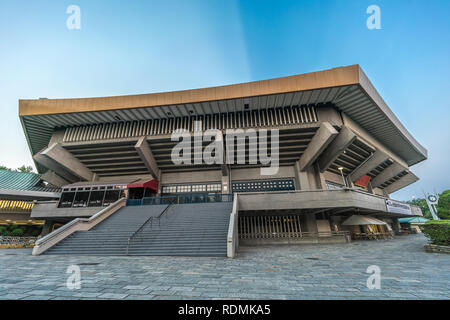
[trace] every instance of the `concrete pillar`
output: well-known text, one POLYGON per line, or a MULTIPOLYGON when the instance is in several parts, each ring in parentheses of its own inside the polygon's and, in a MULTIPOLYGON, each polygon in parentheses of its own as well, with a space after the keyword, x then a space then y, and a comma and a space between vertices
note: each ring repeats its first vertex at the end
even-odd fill
POLYGON ((327 189, 326 182, 326 180, 324 174, 320 172, 320 169, 318 164, 316 163, 315 167, 314 165, 315 173, 316 177, 317 189, 327 189))
POLYGON ((399 224, 398 218, 393 217, 392 219, 393 225, 393 230, 395 234, 399 234, 401 229, 400 222, 399 224))
POLYGON ((294 167, 296 179, 296 185, 298 190, 311 190, 310 180, 308 171, 300 171, 299 168, 299 161, 297 161, 294 167))
POLYGON ((45 223, 43 227, 42 231, 40 235, 40 237, 43 237, 50 233, 51 228, 53 224, 53 222, 54 221, 46 219, 48 220, 45 220, 45 223))
POLYGON ((308 233, 317 233, 318 231, 317 223, 315 214, 313 213, 307 213, 306 216, 306 228, 308 233))
POLYGON ((226 175, 222 175, 222 194, 228 194, 232 193, 232 187, 230 179, 230 174, 226 175))

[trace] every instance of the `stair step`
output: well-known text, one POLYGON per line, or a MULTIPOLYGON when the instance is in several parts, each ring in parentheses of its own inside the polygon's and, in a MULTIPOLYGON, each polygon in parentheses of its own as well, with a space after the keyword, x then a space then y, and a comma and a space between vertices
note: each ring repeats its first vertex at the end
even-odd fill
POLYGON ((128 250, 128 255, 135 256, 146 256, 150 255, 165 256, 226 256, 227 244, 227 235, 232 203, 209 203, 207 204, 195 204, 173 205, 160 220, 156 219, 152 221, 147 220, 152 216, 158 216, 167 206, 123 207, 113 215, 89 231, 77 232, 73 234, 48 250, 46 254, 96 255, 125 256, 129 238, 147 221, 147 223, 137 235, 131 241, 128 250))

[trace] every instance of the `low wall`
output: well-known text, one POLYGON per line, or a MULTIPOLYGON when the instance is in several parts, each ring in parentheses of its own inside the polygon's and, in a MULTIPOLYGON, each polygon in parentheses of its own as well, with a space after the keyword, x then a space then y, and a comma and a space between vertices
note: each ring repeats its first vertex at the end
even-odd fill
POLYGON ((424 246, 426 252, 437 253, 445 253, 450 254, 450 246, 444 246, 431 244, 427 244, 424 246))
POLYGON ((245 246, 268 245, 289 245, 312 244, 330 244, 345 243, 349 242, 345 235, 339 235, 341 236, 319 237, 315 237, 293 238, 267 239, 240 239, 239 241, 240 245, 245 246))
POLYGON ((32 255, 39 255, 69 236, 73 233, 80 231, 87 231, 91 229, 125 206, 126 198, 122 198, 117 201, 109 206, 104 208, 93 216, 89 218, 77 218, 68 223, 60 228, 53 231, 53 232, 38 240, 35 245, 33 250, 32 255))
POLYGON ((54 201, 55 202, 40 202, 36 203, 32 210, 31 214, 31 218, 69 218, 84 217, 89 218, 107 207, 92 207, 70 208, 58 208, 57 206, 58 202, 54 201))

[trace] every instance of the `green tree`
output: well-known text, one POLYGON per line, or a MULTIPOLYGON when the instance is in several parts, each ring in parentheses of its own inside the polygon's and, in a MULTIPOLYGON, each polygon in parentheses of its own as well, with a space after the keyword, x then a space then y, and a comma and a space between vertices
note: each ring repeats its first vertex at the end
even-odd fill
POLYGON ((450 219, 450 190, 447 190, 440 194, 437 208, 438 210, 438 215, 440 219, 450 219))
POLYGON ((411 201, 405 201, 409 204, 417 206, 421 208, 422 212, 424 217, 428 219, 432 219, 432 216, 426 201, 426 199, 422 198, 418 198, 420 199, 409 200, 411 201))
POLYGON ((33 167, 31 166, 22 165, 22 166, 16 169, 15 170, 2 165, 0 165, 0 170, 5 170, 21 172, 27 172, 25 173, 33 172, 33 167))
POLYGON ((28 172, 33 172, 33 168, 31 166, 27 166, 23 165, 21 167, 17 168, 17 171, 21 172, 25 172, 30 173, 28 172))

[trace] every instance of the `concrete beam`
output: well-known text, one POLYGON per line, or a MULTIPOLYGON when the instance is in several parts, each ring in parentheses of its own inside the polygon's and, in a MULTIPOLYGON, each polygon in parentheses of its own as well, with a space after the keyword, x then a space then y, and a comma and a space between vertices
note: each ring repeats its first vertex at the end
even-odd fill
POLYGON ((320 156, 325 149, 332 141, 338 134, 337 130, 328 122, 323 122, 319 128, 316 132, 308 146, 305 151, 300 158, 299 163, 299 167, 300 171, 304 171, 308 167, 320 156))
POLYGON ((55 186, 60 187, 61 187, 70 183, 69 181, 61 177, 54 172, 50 170, 41 176, 41 179, 55 186))
POLYGON ((403 171, 408 169, 404 167, 398 163, 395 162, 389 166, 385 169, 379 174, 371 181, 372 188, 375 188, 386 182, 388 180, 396 176, 402 172, 403 171))
POLYGON ((79 160, 75 157, 68 151, 62 147, 59 143, 54 143, 40 154, 56 162, 61 166, 72 174, 84 180, 91 181, 94 179, 94 173, 90 170, 79 160))
POLYGON ((328 168, 336 159, 348 146, 352 144, 357 137, 355 133, 352 130, 345 126, 343 126, 341 130, 337 136, 328 146, 319 158, 318 161, 321 173, 322 172, 326 171, 328 168))
POLYGON ((60 176, 71 183, 79 181, 80 179, 76 176, 67 171, 66 169, 52 159, 42 154, 47 149, 44 149, 38 153, 33 156, 33 158, 36 162, 49 169, 55 172, 60 176))
POLYGON ((142 136, 138 141, 135 146, 135 148, 140 157, 154 178, 156 178, 159 176, 160 170, 155 159, 148 143, 145 136, 142 136))
POLYGON ((384 190, 387 194, 390 194, 403 188, 419 180, 420 179, 411 172, 408 173, 408 174, 402 177, 398 180, 386 187, 384 190))
POLYGON ((376 150, 367 161, 364 162, 352 172, 349 176, 350 180, 353 182, 359 179, 371 171, 382 163, 389 159, 389 156, 383 152, 379 150, 376 150))

